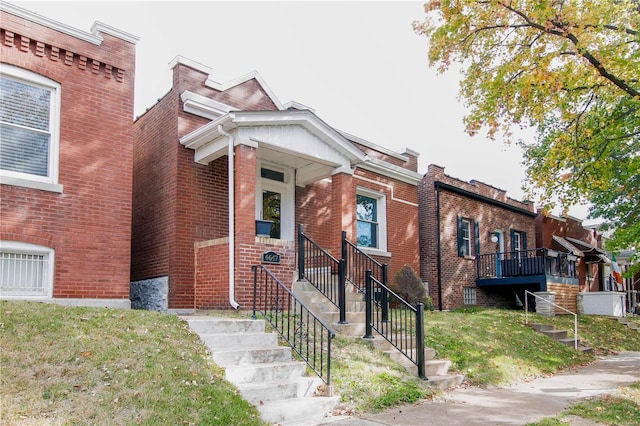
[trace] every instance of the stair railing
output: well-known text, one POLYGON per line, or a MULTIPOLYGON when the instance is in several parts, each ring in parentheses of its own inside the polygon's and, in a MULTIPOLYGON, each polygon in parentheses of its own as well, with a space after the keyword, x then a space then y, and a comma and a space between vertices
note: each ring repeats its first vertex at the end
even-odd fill
POLYGON ((339 324, 347 324, 346 318, 345 267, 346 263, 344 259, 338 260, 328 252, 321 247, 305 234, 303 226, 300 223, 298 231, 298 280, 306 280, 315 287, 339 309, 339 324))
POLYGON ((336 333, 324 322, 320 319, 279 280, 264 265, 256 265, 251 267, 254 275, 253 314, 252 318, 256 320, 258 311, 277 332, 307 364, 327 386, 331 386, 331 341, 336 333))
MULTIPOLYGON (((380 282, 386 287, 388 286, 388 266, 379 262, 356 246, 346 238, 347 233, 343 230, 342 235, 342 242, 341 246, 342 258, 345 262, 345 280, 353 285, 360 293, 365 294, 366 271, 371 271, 372 276, 380 282)), ((388 320, 388 308, 387 293, 383 291, 375 301, 382 311, 383 322, 388 320)))
POLYGON ((424 306, 421 302, 414 307, 373 276, 372 272, 369 270, 365 272, 365 301, 366 329, 364 338, 370 339, 374 338, 372 331, 374 330, 378 333, 408 359, 417 366, 419 377, 426 378, 425 373, 424 315, 424 306), (394 308, 389 310, 385 319, 383 311, 375 298, 381 295, 387 295, 387 302, 394 308))
POLYGON ((573 315, 574 317, 574 349, 578 351, 578 343, 579 339, 578 334, 578 325, 577 314, 562 307, 550 301, 527 290, 525 290, 525 324, 529 325, 528 318, 528 299, 527 295, 530 295, 537 299, 541 299, 544 303, 549 304, 554 306, 554 307, 573 315))

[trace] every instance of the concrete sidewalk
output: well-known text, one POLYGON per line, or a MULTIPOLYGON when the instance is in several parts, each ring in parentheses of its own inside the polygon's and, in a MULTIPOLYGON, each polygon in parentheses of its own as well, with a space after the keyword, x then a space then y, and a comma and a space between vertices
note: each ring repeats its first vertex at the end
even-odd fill
MULTIPOLYGON (((540 378, 504 387, 483 389, 477 388, 460 388, 447 393, 440 399, 394 408, 382 413, 359 418, 327 419, 325 425, 337 426, 414 425, 522 425, 556 415, 569 406, 575 400, 612 392, 619 387, 640 381, 640 352, 623 352, 614 356, 604 357, 589 365, 546 378, 540 378)), ((575 425, 586 425, 595 423, 576 420, 575 425)))

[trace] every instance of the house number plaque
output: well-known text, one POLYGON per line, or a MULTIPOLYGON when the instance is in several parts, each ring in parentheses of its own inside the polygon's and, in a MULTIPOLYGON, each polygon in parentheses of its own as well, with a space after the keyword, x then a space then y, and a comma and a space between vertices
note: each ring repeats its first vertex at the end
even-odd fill
POLYGON ((280 264, 281 262, 281 258, 280 254, 273 251, 268 251, 263 253, 262 254, 262 263, 276 264, 280 264))

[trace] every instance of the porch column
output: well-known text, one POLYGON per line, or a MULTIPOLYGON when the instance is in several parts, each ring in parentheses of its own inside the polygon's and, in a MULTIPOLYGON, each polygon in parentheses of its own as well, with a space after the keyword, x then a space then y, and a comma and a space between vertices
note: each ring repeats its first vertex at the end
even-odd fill
POLYGON ((235 225, 234 231, 235 241, 234 253, 235 257, 235 298, 242 309, 249 309, 253 296, 253 275, 250 267, 258 262, 259 255, 248 249, 254 247, 256 236, 255 232, 256 188, 256 161, 256 148, 242 144, 235 146, 235 175, 234 180, 235 196, 234 200, 235 210, 235 225))
POLYGON ((356 202, 355 198, 356 190, 352 175, 345 173, 338 173, 332 176, 332 201, 330 233, 332 243, 330 248, 331 252, 340 256, 341 248, 341 239, 342 231, 347 231, 347 239, 354 242, 356 234, 356 227, 355 212, 356 202))
POLYGON ((255 240, 255 230, 256 188, 256 149, 249 146, 240 144, 235 147, 235 179, 234 183, 235 193, 235 232, 236 246, 247 244, 254 244, 255 240))

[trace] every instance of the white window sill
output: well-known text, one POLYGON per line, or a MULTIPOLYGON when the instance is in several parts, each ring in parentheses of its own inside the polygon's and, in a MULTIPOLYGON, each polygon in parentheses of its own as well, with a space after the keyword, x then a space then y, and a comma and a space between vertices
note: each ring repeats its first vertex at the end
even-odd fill
POLYGON ((369 255, 375 256, 388 257, 390 258, 392 255, 391 253, 383 250, 378 249, 359 246, 358 245, 358 249, 365 253, 369 255))
POLYGON ((22 187, 46 191, 51 192, 59 193, 63 193, 63 185, 44 182, 14 177, 0 176, 0 184, 5 185, 17 186, 22 187))

